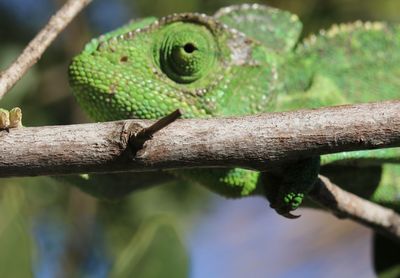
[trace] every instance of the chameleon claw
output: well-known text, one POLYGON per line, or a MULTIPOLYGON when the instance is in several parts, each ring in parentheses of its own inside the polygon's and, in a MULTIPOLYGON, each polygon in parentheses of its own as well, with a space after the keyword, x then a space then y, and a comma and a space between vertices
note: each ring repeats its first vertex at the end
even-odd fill
POLYGON ((292 214, 289 210, 281 208, 279 209, 278 210, 277 206, 271 204, 270 207, 274 209, 278 214, 286 218, 291 219, 296 219, 300 217, 302 215, 296 215, 292 214))
POLYGON ((285 218, 292 219, 296 219, 300 217, 302 215, 295 215, 290 212, 285 212, 287 213, 278 213, 281 215, 285 217, 285 218))

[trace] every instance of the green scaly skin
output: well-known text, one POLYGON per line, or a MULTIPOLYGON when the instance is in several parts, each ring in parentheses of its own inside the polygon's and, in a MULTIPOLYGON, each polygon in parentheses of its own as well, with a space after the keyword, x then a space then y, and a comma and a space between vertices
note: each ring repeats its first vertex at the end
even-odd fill
MULTIPOLYGON (((240 115, 374 101, 398 98, 400 85, 400 26, 381 23, 358 23, 336 26, 302 42, 298 42, 302 27, 297 17, 287 12, 258 5, 244 5, 224 8, 211 17, 201 14, 177 14, 159 19, 147 18, 133 22, 91 41, 80 55, 74 58, 69 68, 70 84, 80 105, 95 121, 106 121, 130 118, 157 119, 178 108, 184 111, 184 118, 201 118, 240 115)), ((284 164, 280 172, 264 173, 241 169, 180 170, 169 172, 173 176, 197 182, 225 196, 238 197, 259 194, 265 195, 278 213, 292 218, 290 211, 296 209, 312 187, 320 168, 328 176, 336 177, 337 169, 343 170, 376 167, 376 183, 368 184, 371 179, 353 183, 354 178, 350 177, 347 188, 366 198, 398 210, 400 206, 400 149, 394 148, 384 150, 351 152, 324 156, 320 159, 315 157, 284 164)))

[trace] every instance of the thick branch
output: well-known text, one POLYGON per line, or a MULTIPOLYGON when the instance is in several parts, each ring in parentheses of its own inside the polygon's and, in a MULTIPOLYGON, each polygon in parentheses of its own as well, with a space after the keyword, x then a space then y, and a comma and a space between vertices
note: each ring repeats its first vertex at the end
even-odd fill
POLYGON ((12 88, 15 84, 25 73, 28 69, 38 61, 43 53, 56 37, 82 9, 93 0, 68 0, 65 4, 49 21, 48 23, 27 46, 22 53, 12 65, 6 70, 0 74, 0 100, 4 95, 4 94, 12 88))
POLYGON ((345 151, 400 146, 400 101, 393 101, 371 104, 333 107, 316 110, 304 110, 292 112, 266 114, 239 118, 197 119, 178 120, 155 134, 152 139, 145 142, 142 149, 136 152, 129 147, 132 134, 136 134, 145 127, 149 126, 155 121, 135 120, 90 124, 11 129, 9 133, 5 131, 0 133, 0 177, 65 174, 84 172, 106 172, 133 170, 138 171, 191 167, 239 167, 265 170, 281 160, 345 151))
POLYGON ((373 229, 377 232, 384 234, 399 242, 400 242, 400 215, 395 213, 393 210, 386 208, 359 197, 349 192, 345 191, 338 186, 331 183, 328 178, 321 176, 320 177, 314 189, 310 194, 310 197, 317 203, 331 211, 340 218, 349 218, 355 221, 373 229))

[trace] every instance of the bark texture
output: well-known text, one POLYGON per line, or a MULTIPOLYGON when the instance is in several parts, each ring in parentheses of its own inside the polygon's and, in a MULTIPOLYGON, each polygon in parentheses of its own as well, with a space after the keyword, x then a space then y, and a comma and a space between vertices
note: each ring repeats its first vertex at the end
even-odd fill
POLYGON ((336 152, 400 146, 400 101, 387 102, 325 108, 314 110, 303 110, 292 112, 274 113, 235 118, 192 119, 178 120, 158 131, 144 143, 143 136, 135 137, 136 133, 143 134, 142 130, 152 125, 155 121, 135 120, 63 126, 54 126, 14 129, 0 132, 0 177, 66 174, 89 172, 142 171, 191 167, 239 167, 264 170, 279 164, 280 161, 336 152), (136 137, 140 140, 139 144, 135 144, 136 137), (137 145, 141 145, 141 149, 137 149, 137 145))

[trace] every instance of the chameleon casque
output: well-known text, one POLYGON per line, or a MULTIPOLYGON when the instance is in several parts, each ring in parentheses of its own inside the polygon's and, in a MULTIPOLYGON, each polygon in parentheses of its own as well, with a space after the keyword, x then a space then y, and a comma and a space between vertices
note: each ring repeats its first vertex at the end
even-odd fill
MULTIPOLYGON (((243 5, 223 8, 213 16, 195 13, 175 14, 159 19, 151 17, 131 22, 88 43, 83 52, 74 58, 69 68, 70 85, 81 107, 96 121, 107 121, 131 118, 157 119, 179 108, 185 118, 199 118, 248 115, 256 113, 395 99, 400 97, 400 26, 377 22, 341 24, 299 42, 302 26, 297 16, 274 8, 258 5, 243 5)), ((308 158, 284 164, 280 172, 262 173, 245 169, 195 169, 168 171, 165 175, 199 183, 224 196, 237 197, 260 195, 266 196, 272 207, 280 214, 291 218, 296 217, 290 212, 297 208, 311 189, 319 171, 347 189, 365 198, 400 211, 400 148, 350 152, 308 158)), ((131 185, 155 184, 160 180, 143 173, 130 173, 130 178, 123 180, 131 185)), ((376 267, 387 267, 381 258, 382 248, 387 243, 383 237, 375 236, 376 267)), ((391 244, 393 254, 400 253, 399 246, 391 244)), ((97 179, 89 176, 88 181, 97 179)))

